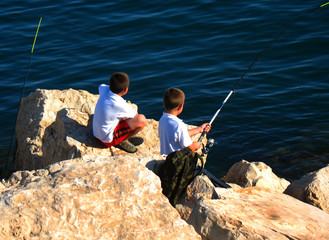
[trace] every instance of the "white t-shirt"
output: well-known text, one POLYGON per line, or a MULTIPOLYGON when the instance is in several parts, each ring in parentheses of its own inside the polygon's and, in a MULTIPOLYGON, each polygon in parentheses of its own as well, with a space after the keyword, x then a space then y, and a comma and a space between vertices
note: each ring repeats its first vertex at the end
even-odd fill
POLYGON ((93 120, 93 133, 95 137, 105 142, 110 143, 113 139, 113 134, 114 130, 117 125, 122 119, 129 118, 133 118, 137 113, 122 97, 118 95, 111 92, 109 86, 102 83, 99 87, 99 92, 100 96, 96 105, 93 120))
POLYGON ((159 121, 159 126, 158 130, 160 141, 160 153, 167 155, 172 152, 182 149, 192 144, 193 142, 188 134, 188 130, 186 124, 182 120, 175 116, 171 114, 164 112, 162 116, 159 121))

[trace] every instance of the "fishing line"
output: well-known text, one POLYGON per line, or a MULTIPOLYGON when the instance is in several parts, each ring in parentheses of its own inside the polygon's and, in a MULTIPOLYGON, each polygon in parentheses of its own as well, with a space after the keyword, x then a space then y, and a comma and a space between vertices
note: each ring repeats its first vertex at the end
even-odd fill
POLYGON ((39 23, 37 28, 33 43, 31 50, 27 68, 25 77, 21 91, 19 103, 17 110, 13 133, 11 137, 11 141, 9 151, 8 159, 5 165, 5 170, 7 170, 9 164, 10 158, 12 155, 12 151, 14 139, 16 123, 17 123, 18 114, 23 96, 24 94, 25 88, 29 73, 29 71, 31 63, 32 56, 33 54, 36 41, 40 26, 42 19, 42 17, 40 17, 39 23))
MULTIPOLYGON (((231 96, 235 91, 235 90, 239 85, 242 80, 258 60, 260 60, 262 56, 266 53, 274 42, 278 40, 278 38, 282 35, 291 27, 298 21, 305 17, 307 15, 314 11, 326 6, 329 5, 329 2, 328 2, 308 10, 303 14, 297 18, 283 29, 279 34, 277 34, 275 38, 271 41, 269 43, 263 50, 264 51, 260 52, 249 66, 244 72, 240 78, 236 82, 231 90, 224 100, 219 108, 213 116, 209 123, 209 126, 211 126, 213 122, 216 118, 225 104, 231 96)), ((204 130, 201 135, 198 141, 201 142, 206 133, 206 130, 204 130)))

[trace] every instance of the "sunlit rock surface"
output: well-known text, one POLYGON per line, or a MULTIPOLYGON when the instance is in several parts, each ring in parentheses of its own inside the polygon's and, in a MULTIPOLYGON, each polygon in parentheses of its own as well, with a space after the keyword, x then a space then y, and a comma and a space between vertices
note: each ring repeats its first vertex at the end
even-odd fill
POLYGON ((163 195, 159 178, 152 172, 143 166, 137 158, 128 156, 108 157, 90 157, 86 156, 82 159, 75 159, 54 164, 44 169, 33 171, 24 171, 16 172, 10 179, 2 182, 3 186, 0 190, 0 239, 133 239, 169 239, 202 239, 192 227, 180 218, 179 214, 170 204, 167 198, 163 195))
POLYGON ((191 184, 182 202, 176 206, 183 219, 187 220, 204 239, 307 239, 329 239, 329 214, 315 207, 305 203, 285 194, 265 188, 255 187, 242 188, 236 185, 232 185, 230 189, 211 187, 211 183, 206 176, 199 176, 191 184))
POLYGON ((255 186, 267 188, 280 192, 284 191, 290 183, 290 182, 282 178, 277 177, 272 171, 272 169, 263 162, 250 162, 243 160, 236 163, 231 167, 226 176, 222 178, 224 181, 237 184, 242 187, 248 187, 255 186))
MULTIPOLYGON (((106 148, 93 137, 92 130, 92 119, 98 96, 82 90, 42 90, 38 89, 22 100, 18 116, 16 127, 17 142, 16 169, 21 170, 32 170, 42 168, 59 161, 82 157, 86 155, 108 156, 125 154, 127 153, 114 147, 110 148, 106 148)), ((139 135, 144 138, 144 143, 138 147, 139 151, 133 156, 147 156, 151 154, 159 154, 160 146, 158 135, 158 122, 154 120, 148 120, 147 125, 139 135)), ((137 109, 136 105, 132 104, 133 107, 137 109)))
POLYGON ((329 213, 329 165, 317 171, 307 174, 300 179, 293 182, 289 186, 286 190, 285 193, 294 197, 302 201, 310 204, 319 208, 328 213, 329 213))

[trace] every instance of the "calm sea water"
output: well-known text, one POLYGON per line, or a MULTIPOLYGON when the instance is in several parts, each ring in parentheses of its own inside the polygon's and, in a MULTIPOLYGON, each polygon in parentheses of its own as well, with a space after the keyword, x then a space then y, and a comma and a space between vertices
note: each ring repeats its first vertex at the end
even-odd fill
MULTIPOLYGON (((281 30, 310 9, 320 6, 325 1, 270 1, 266 0, 252 1, 213 1, 209 0, 177 1, 97 1, 89 2, 80 0, 70 1, 32 1, 2 0, 0 4, 0 21, 1 25, 0 44, 0 83, 1 161, 5 163, 13 132, 21 90, 26 78, 25 96, 37 89, 83 89, 96 94, 98 85, 107 82, 110 75, 117 70, 127 72, 131 78, 131 88, 125 98, 137 104, 140 112, 153 119, 159 120, 162 114, 162 94, 168 87, 179 87, 187 94, 184 111, 180 117, 187 123, 197 125, 210 120, 235 83, 256 57, 281 30), (34 37, 40 17, 43 17, 31 62, 27 80, 26 73, 34 37)), ((243 159, 250 161, 263 161, 270 165, 276 174, 291 180, 329 164, 329 113, 328 109, 329 95, 329 5, 312 12, 296 22, 273 44, 268 52, 252 67, 215 121, 208 137, 214 138, 217 143, 210 152, 206 168, 219 177, 223 176, 232 164, 243 159)))

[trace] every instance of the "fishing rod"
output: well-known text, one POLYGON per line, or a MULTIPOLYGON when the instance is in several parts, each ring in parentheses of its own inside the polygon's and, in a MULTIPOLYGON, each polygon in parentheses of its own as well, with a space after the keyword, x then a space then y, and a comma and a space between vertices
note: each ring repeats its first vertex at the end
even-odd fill
MULTIPOLYGON (((326 6, 329 5, 329 2, 328 2, 308 10, 303 14, 297 18, 291 23, 284 28, 279 34, 277 34, 275 38, 271 41, 269 43, 257 56, 249 66, 244 72, 240 78, 236 82, 233 87, 224 100, 219 108, 213 116, 210 122, 209 121, 209 126, 211 126, 214 121, 217 117, 221 110, 233 93, 235 93, 235 90, 239 85, 242 80, 245 76, 250 70, 257 61, 261 59, 261 58, 269 49, 274 42, 284 33, 292 26, 298 21, 305 17, 307 15, 314 11, 326 6)), ((206 134, 206 130, 204 130, 201 135, 198 141, 201 142, 203 138, 206 134)), ((209 151, 209 148, 206 150, 204 151, 209 151)), ((214 144, 210 144, 211 147, 214 144)))
POLYGON ((11 141, 9 150, 8 161, 6 162, 5 169, 9 168, 8 167, 9 161, 12 154, 12 150, 13 146, 15 131, 16 124, 17 122, 18 114, 23 96, 24 94, 25 88, 29 73, 29 71, 31 63, 32 56, 33 54, 36 41, 40 26, 41 24, 42 18, 41 16, 39 22, 34 39, 30 53, 30 55, 27 68, 25 77, 21 91, 19 103, 17 110, 16 118, 15 122, 14 129, 13 133, 11 137, 11 141))

